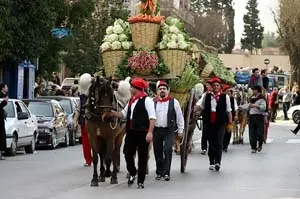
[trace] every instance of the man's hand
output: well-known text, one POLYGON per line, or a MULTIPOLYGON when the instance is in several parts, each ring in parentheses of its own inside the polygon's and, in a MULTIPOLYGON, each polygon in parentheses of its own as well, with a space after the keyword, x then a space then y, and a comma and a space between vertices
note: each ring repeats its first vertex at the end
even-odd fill
POLYGON ((227 128, 228 133, 229 132, 232 132, 233 128, 233 124, 232 123, 228 123, 226 128, 227 128))
POLYGON ((183 136, 183 130, 179 130, 178 133, 177 137, 178 136, 180 138, 184 137, 183 136))
POLYGON ((149 143, 151 143, 153 139, 153 133, 152 132, 148 132, 146 136, 146 141, 149 143))

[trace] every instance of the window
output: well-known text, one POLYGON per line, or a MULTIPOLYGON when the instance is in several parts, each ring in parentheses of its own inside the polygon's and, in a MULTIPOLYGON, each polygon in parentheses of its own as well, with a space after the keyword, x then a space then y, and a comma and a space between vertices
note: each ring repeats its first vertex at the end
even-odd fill
POLYGON ((17 114, 22 112, 22 110, 18 102, 15 102, 17 113, 17 114))
POLYGON ((5 112, 6 111, 8 119, 9 118, 14 118, 15 116, 15 112, 14 107, 12 102, 8 102, 6 106, 4 108, 5 112))
POLYGON ((61 107, 56 101, 54 104, 54 106, 56 114, 59 114, 64 112, 64 111, 61 107))
POLYGON ((69 115, 73 113, 71 101, 69 100, 60 100, 58 101, 60 105, 67 114, 69 115))
POLYGON ((40 116, 49 117, 53 117, 53 109, 51 105, 51 103, 45 102, 38 102, 30 101, 24 104, 28 104, 28 108, 31 112, 33 114, 37 116, 37 117, 40 116))
POLYGON ((28 109, 24 104, 23 102, 18 102, 18 103, 22 110, 22 112, 24 112, 28 113, 29 117, 31 117, 30 114, 29 110, 28 109))

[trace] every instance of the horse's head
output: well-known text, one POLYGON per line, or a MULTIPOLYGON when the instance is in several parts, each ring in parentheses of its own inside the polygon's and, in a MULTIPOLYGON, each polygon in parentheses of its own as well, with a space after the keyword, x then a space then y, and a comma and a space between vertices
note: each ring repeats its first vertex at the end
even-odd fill
POLYGON ((89 106, 92 112, 96 114, 101 114, 105 111, 109 111, 113 109, 114 96, 113 98, 114 89, 112 85, 112 80, 110 79, 106 79, 102 77, 97 76, 97 77, 93 79, 92 84, 90 87, 89 94, 89 106))

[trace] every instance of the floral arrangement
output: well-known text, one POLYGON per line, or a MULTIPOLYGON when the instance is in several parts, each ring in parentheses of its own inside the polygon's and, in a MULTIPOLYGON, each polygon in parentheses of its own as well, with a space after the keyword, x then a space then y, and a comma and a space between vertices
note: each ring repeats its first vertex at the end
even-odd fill
POLYGON ((107 27, 105 36, 103 42, 101 46, 101 51, 103 52, 109 50, 127 50, 131 49, 132 46, 130 29, 129 27, 129 23, 124 21, 121 19, 117 19, 114 23, 114 25, 112 26, 107 27))
POLYGON ((129 66, 132 70, 141 69, 155 69, 158 64, 158 57, 155 52, 141 51, 138 52, 133 55, 133 56, 128 59, 128 68, 129 66))
POLYGON ((191 48, 192 46, 187 35, 184 30, 184 24, 179 19, 172 17, 168 17, 165 22, 162 26, 161 30, 162 34, 162 39, 160 43, 158 45, 159 49, 178 49, 187 50, 191 48))

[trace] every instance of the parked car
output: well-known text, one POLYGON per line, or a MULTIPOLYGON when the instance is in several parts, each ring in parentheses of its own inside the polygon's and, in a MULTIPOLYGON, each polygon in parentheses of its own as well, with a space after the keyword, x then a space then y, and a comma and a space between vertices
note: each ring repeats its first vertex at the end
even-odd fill
POLYGON ((13 156, 17 154, 16 153, 18 148, 24 147, 26 153, 33 153, 35 149, 35 145, 38 134, 38 128, 37 119, 30 111, 22 101, 15 99, 9 99, 8 104, 4 108, 7 114, 7 117, 5 122, 7 149, 8 154, 13 156))
POLYGON ((65 78, 62 83, 61 85, 61 89, 63 90, 65 94, 68 94, 70 89, 71 89, 74 84, 75 86, 75 82, 77 79, 78 83, 80 78, 65 78))
POLYGON ((79 114, 79 106, 78 102, 79 98, 78 97, 74 97, 56 96, 42 96, 37 98, 38 99, 53 99, 57 101, 61 106, 63 108, 67 115, 67 125, 69 132, 69 137, 70 145, 72 146, 76 144, 76 139, 81 140, 81 127, 75 128, 74 121, 74 117, 76 113, 79 114))
POLYGON ((61 106, 56 100, 46 99, 24 99, 23 101, 27 106, 32 113, 36 115, 38 123, 38 132, 39 132, 36 145, 39 146, 50 146, 53 150, 57 145, 62 144, 66 147, 69 145, 69 132, 67 128, 67 116, 65 112, 61 106))
POLYGON ((291 108, 289 109, 287 115, 288 113, 288 118, 292 118, 294 122, 294 123, 298 124, 300 120, 300 105, 296 105, 296 106, 289 107, 291 108))

